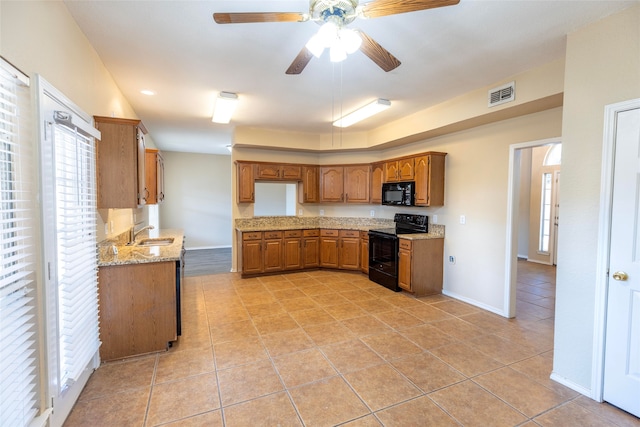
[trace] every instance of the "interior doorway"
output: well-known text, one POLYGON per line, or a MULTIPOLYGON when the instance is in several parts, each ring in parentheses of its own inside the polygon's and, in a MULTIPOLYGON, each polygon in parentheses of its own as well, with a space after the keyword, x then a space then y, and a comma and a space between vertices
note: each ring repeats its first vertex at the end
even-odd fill
POLYGON ((553 317, 552 307, 555 296, 555 274, 557 233, 558 229, 560 161, 552 158, 558 153, 561 142, 560 138, 556 138, 510 145, 509 161, 508 204, 507 223, 507 238, 505 268, 504 312, 507 317, 516 317, 517 307, 538 308, 527 305, 535 300, 543 306, 542 314, 549 313, 549 317, 553 317), (532 278, 534 272, 540 277, 532 278), (532 266, 532 262, 541 266, 532 266), (538 290, 535 285, 542 285, 538 290), (528 291, 530 295, 522 293, 528 291), (519 283, 521 288, 518 293, 519 283))

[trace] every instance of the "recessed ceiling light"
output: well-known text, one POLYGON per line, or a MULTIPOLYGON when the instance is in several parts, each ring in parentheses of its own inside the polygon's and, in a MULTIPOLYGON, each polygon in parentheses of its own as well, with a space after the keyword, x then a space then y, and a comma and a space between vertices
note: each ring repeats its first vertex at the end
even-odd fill
POLYGON ((156 95, 155 94, 155 92, 150 90, 141 90, 140 92, 145 95, 150 96, 156 95))

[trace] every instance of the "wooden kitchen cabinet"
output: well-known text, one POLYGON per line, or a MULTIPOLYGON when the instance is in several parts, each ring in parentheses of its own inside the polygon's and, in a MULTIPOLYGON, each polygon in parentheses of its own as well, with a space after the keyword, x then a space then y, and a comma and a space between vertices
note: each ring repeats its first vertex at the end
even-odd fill
POLYGON ((339 268, 338 257, 339 231, 331 229, 322 229, 320 233, 320 266, 330 268, 339 268))
POLYGON ((320 202, 344 202, 344 168, 341 166, 321 166, 319 169, 319 174, 320 180, 319 184, 320 192, 320 202))
POLYGON ((283 260, 283 270, 295 270, 303 268, 302 234, 302 230, 284 230, 283 253, 284 251, 283 260))
POLYGON ((136 355, 167 350, 169 342, 177 340, 176 281, 176 261, 108 266, 98 268, 98 285, 101 341, 100 356, 102 361, 116 360, 136 355))
POLYGON ((252 163, 236 162, 237 170, 237 199, 238 203, 255 203, 254 184, 254 175, 255 165, 252 163))
POLYGON ((101 140, 96 145, 97 206, 99 208, 137 208, 146 203, 149 193, 146 187, 145 164, 145 147, 144 136, 147 132, 140 120, 94 116, 95 126, 101 133, 101 140))
POLYGON ((303 231, 302 254, 302 264, 303 268, 315 268, 320 266, 320 229, 308 229, 303 231))
POLYGON ((300 180, 302 177, 300 165, 285 165, 265 163, 259 163, 257 166, 257 170, 256 179, 275 180, 300 180))
POLYGON ((360 231, 360 268, 363 273, 368 274, 369 264, 369 238, 368 231, 360 231))
POLYGON ((382 184, 384 181, 384 172, 385 170, 384 163, 376 163, 371 165, 371 176, 370 203, 375 204, 382 204, 382 184))
POLYGON ((348 203, 370 203, 370 177, 371 171, 369 165, 357 165, 355 166, 344 166, 344 179, 345 201, 348 203))
POLYGON ((443 269, 443 245, 444 239, 440 238, 436 239, 421 239, 411 240, 399 238, 398 277, 398 283, 399 287, 408 292, 412 293, 417 297, 434 294, 438 294, 442 292, 443 269))
POLYGON ((264 265, 262 251, 262 232, 244 232, 242 235, 242 274, 251 274, 262 273, 264 270, 264 265))
POLYGON ((299 203, 318 203, 320 199, 319 196, 319 172, 317 166, 302 166, 302 183, 298 185, 298 199, 299 203))
POLYGON ((145 167, 146 185, 149 195, 147 200, 147 204, 157 204, 164 201, 164 160, 160 151, 156 149, 146 149, 145 154, 145 167))
POLYGON ((356 230, 340 230, 339 234, 338 269, 357 270, 360 268, 360 232, 356 230))
POLYGON ((283 268, 283 231, 271 231, 269 232, 264 232, 263 242, 264 272, 268 272, 281 271, 283 268))
POLYGON ((414 158, 403 158, 398 160, 389 161, 385 163, 385 182, 395 182, 410 181, 414 179, 414 158))
POLYGON ((420 156, 415 158, 415 206, 444 206, 444 180, 445 153, 429 153, 431 154, 420 156))

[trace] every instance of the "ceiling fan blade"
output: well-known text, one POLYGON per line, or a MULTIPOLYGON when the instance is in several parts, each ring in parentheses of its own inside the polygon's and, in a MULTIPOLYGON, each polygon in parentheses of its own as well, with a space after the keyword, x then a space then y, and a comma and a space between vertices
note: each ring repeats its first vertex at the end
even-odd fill
POLYGON ((303 48, 294 60, 286 71, 286 74, 292 74, 292 75, 301 73, 312 58, 313 54, 305 47, 303 48))
POLYGON ((308 20, 308 16, 306 14, 295 12, 254 12, 250 13, 214 13, 213 16, 215 22, 219 24, 253 23, 272 22, 303 22, 308 20))
POLYGON ((370 37, 361 31, 358 31, 362 39, 362 43, 360 50, 381 68, 386 72, 388 72, 398 67, 401 63, 398 59, 370 37))
POLYGON ((375 0, 362 5, 362 13, 365 18, 373 18, 409 12, 424 10, 428 9, 454 5, 458 4, 460 0, 375 0))

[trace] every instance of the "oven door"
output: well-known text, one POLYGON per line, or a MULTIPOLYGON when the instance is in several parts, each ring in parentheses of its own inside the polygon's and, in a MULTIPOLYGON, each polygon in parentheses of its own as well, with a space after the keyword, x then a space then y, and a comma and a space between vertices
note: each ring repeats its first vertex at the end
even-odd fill
POLYGON ((369 231, 369 278, 373 281, 393 290, 399 290, 397 284, 398 262, 398 240, 397 236, 373 231, 369 231))

